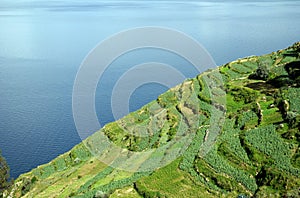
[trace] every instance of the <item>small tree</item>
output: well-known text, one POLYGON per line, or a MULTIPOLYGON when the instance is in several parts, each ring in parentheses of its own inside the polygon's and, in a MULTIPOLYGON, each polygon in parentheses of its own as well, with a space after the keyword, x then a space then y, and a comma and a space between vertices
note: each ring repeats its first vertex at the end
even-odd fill
POLYGON ((10 177, 9 172, 9 168, 4 157, 2 157, 1 150, 0 151, 0 197, 4 196, 3 195, 3 192, 10 187, 10 183, 12 182, 9 181, 10 177))
POLYGON ((286 115, 286 119, 290 127, 295 127, 297 124, 297 116, 298 116, 296 112, 288 111, 286 115))
POLYGON ((299 86, 300 84, 300 61, 296 61, 289 63, 286 65, 285 64, 285 68, 289 75, 290 79, 292 79, 297 86, 299 86))
POLYGON ((258 67, 258 68, 255 73, 255 76, 257 79, 266 80, 270 77, 269 76, 270 72, 266 64, 262 63, 260 63, 258 67))

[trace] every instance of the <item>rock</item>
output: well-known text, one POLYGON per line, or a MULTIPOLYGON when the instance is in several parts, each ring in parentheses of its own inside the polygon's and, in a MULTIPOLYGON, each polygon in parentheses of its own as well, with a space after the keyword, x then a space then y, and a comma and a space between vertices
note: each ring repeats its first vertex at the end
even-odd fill
POLYGON ((74 158, 74 163, 76 163, 76 164, 81 162, 81 159, 80 158, 76 158, 75 160, 74 158))

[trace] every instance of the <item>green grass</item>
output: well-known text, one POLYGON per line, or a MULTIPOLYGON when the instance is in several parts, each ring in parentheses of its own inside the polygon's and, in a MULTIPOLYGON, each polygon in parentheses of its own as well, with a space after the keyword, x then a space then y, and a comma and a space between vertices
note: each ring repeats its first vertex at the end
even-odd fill
POLYGON ((269 126, 265 126, 258 129, 251 130, 246 133, 245 139, 249 144, 263 153, 268 157, 272 159, 273 165, 274 166, 284 171, 286 171, 294 175, 299 175, 300 171, 292 166, 290 163, 290 159, 292 154, 291 150, 293 147, 293 145, 287 143, 280 137, 278 133, 276 133, 276 128, 272 125, 267 125, 269 126))
POLYGON ((300 113, 300 88, 292 88, 288 89, 287 96, 288 101, 289 99, 290 106, 290 110, 296 112, 300 113))
POLYGON ((156 171, 156 172, 148 177, 144 178, 140 180, 136 183, 136 188, 140 195, 144 196, 153 197, 157 196, 174 197, 215 197, 209 194, 204 188, 200 186, 195 184, 190 178, 188 174, 177 169, 180 160, 176 160, 169 165, 156 171))

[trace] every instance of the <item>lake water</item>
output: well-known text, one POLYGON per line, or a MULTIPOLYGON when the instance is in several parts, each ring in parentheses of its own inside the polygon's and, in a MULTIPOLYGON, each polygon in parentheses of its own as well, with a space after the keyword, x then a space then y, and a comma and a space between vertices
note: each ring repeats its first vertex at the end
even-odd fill
MULTIPOLYGON (((190 1, 57 1, 50 2, 21 0, 17 3, 6 0, 2 0, 0 7, 0 147, 11 168, 11 175, 16 178, 20 174, 48 161, 65 152, 81 141, 76 131, 72 115, 72 89, 76 73, 82 61, 89 51, 101 41, 109 36, 125 29, 144 26, 161 26, 179 30, 195 38, 208 50, 218 65, 223 64, 244 56, 264 54, 284 48, 300 40, 300 1, 284 1, 240 2, 236 1, 220 2, 190 1)), ((187 69, 187 62, 171 54, 162 54, 156 51, 145 50, 130 54, 114 62, 103 81, 97 90, 96 103, 97 113, 102 125, 113 120, 110 105, 109 95, 114 83, 120 76, 125 68, 143 62, 153 61, 160 62, 166 62, 177 67, 188 77, 193 77, 198 73, 192 69, 187 69)), ((135 110, 154 99, 161 93, 165 91, 166 87, 156 84, 148 84, 137 89, 132 96, 130 102, 130 111, 135 110)))

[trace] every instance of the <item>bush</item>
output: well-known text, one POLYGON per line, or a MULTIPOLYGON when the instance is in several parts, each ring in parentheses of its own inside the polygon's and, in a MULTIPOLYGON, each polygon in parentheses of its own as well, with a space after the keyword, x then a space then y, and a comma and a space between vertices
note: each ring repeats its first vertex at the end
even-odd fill
POLYGON ((291 79, 295 79, 299 77, 300 75, 300 61, 293 61, 295 62, 288 63, 285 67, 286 71, 288 72, 289 76, 291 79))
POLYGON ((297 124, 297 114, 296 112, 288 111, 286 115, 286 119, 290 127, 295 127, 297 124))
POLYGON ((95 198, 108 198, 108 195, 101 191, 97 191, 94 197, 95 198))
POLYGON ((259 95, 260 94, 256 91, 250 89, 246 87, 237 87, 230 89, 230 93, 234 98, 234 100, 238 102, 242 102, 246 104, 256 101, 259 95))
POLYGON ((32 179, 25 177, 23 179, 22 177, 22 182, 21 195, 25 195, 26 193, 30 191, 32 185, 31 180, 32 182, 32 179))
POLYGON ((2 157, 1 152, 0 150, 0 197, 2 197, 2 193, 10 187, 11 183, 10 181, 9 168, 6 162, 5 158, 2 157))
POLYGON ((251 78, 262 80, 266 80, 268 79, 270 74, 270 70, 268 68, 266 64, 262 63, 260 63, 257 70, 256 71, 253 75, 250 75, 250 79, 251 78))

